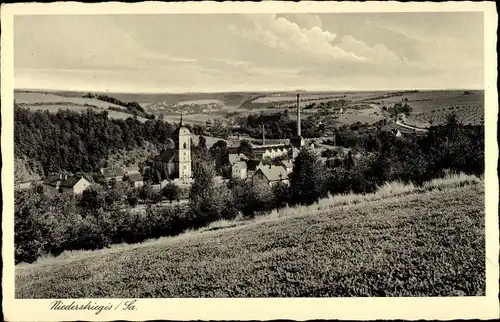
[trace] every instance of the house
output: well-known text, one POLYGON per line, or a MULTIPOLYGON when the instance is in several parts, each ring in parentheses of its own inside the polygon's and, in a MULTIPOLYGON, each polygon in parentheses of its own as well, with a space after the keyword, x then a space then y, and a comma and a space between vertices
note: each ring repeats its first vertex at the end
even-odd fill
POLYGON ((101 172, 103 175, 106 181, 109 182, 114 179, 114 180, 118 181, 122 181, 123 177, 125 173, 124 169, 123 169, 119 167, 109 167, 107 168, 101 168, 101 172))
POLYGON ((134 187, 139 187, 143 185, 144 184, 143 180, 143 176, 139 173, 130 173, 132 174, 127 174, 125 175, 126 181, 134 187))
POLYGON ((63 175, 56 175, 50 176, 43 181, 44 193, 49 196, 54 196, 59 193, 63 193, 71 195, 75 195, 81 193, 91 185, 91 183, 83 177, 63 175))
POLYGON ((229 156, 229 161, 231 165, 232 173, 231 171, 233 179, 234 178, 238 178, 245 179, 247 176, 247 165, 248 157, 242 153, 230 153, 229 156))
POLYGON ((232 169, 232 177, 235 178, 246 179, 247 177, 247 163, 244 161, 240 161, 236 162, 231 165, 232 169))
POLYGON ((237 162, 243 161, 247 161, 249 159, 245 154, 241 153, 229 153, 229 161, 231 165, 232 165, 237 162))
POLYGON ((283 166, 276 166, 270 165, 268 166, 263 166, 258 169, 253 176, 251 180, 257 180, 265 182, 269 184, 269 185, 273 185, 279 182, 282 182, 288 184, 289 182, 288 173, 283 166))

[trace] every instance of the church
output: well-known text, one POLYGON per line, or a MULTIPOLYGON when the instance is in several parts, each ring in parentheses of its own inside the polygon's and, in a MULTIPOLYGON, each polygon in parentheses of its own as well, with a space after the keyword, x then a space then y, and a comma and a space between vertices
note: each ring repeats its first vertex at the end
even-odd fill
POLYGON ((192 181, 192 171, 191 148, 191 134, 189 129, 183 124, 182 113, 179 126, 175 131, 173 136, 174 142, 174 148, 165 151, 151 159, 153 168, 162 170, 165 177, 176 182, 187 184, 192 181))

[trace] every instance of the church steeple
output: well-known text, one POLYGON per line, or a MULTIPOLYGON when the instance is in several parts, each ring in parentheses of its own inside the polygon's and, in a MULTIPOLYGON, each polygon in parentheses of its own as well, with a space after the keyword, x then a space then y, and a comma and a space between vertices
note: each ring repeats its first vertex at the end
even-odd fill
POLYGON ((180 127, 184 126, 183 121, 183 113, 181 112, 180 116, 180 120, 179 127, 180 127))

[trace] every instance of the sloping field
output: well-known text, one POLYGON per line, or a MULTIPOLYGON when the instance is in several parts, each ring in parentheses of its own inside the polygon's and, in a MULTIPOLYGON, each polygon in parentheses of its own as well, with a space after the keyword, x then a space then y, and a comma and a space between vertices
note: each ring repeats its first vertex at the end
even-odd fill
POLYGON ((61 96, 53 94, 33 92, 15 92, 14 96, 16 103, 25 104, 47 104, 54 103, 58 104, 65 103, 75 105, 79 105, 84 106, 85 104, 94 106, 105 109, 109 108, 111 106, 116 107, 122 109, 126 109, 125 107, 95 99, 90 98, 86 98, 75 96, 76 97, 61 96))
POLYGON ((16 266, 16 298, 175 297, 324 297, 347 296, 430 296, 485 295, 484 187, 481 181, 468 185, 417 193, 414 189, 395 197, 373 199, 357 197, 358 204, 339 203, 297 208, 285 217, 268 216, 243 225, 214 231, 194 232, 171 238, 165 238, 138 245, 130 245, 93 252, 82 252, 81 257, 49 259, 45 262, 16 266))
MULTIPOLYGON (((38 105, 26 105, 22 107, 28 108, 32 110, 47 110, 54 113, 61 109, 63 110, 67 109, 71 111, 78 112, 83 112, 90 108, 99 113, 103 112, 103 110, 86 106, 80 105, 70 105, 72 104, 66 105, 52 104, 48 104, 38 105)), ((126 119, 134 116, 127 113, 111 110, 107 110, 109 118, 120 119, 126 119)), ((145 122, 146 119, 138 116, 137 119, 141 122, 145 122)))
POLYGON ((411 106, 414 113, 429 113, 431 110, 449 108, 455 106, 462 106, 477 105, 484 106, 484 91, 472 91, 466 96, 463 91, 451 90, 445 91, 423 91, 415 93, 407 93, 400 96, 396 96, 388 98, 375 99, 373 102, 377 102, 383 105, 391 105, 395 103, 406 103, 411 106), (403 102, 403 98, 408 100, 403 102))

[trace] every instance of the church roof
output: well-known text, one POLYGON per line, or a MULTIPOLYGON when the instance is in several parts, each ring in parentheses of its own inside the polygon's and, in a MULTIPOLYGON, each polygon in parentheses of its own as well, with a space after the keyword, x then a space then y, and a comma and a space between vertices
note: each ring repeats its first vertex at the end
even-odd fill
POLYGON ((179 152, 175 149, 169 149, 165 151, 164 151, 160 154, 154 157, 153 158, 154 161, 167 163, 171 162, 175 162, 179 160, 178 153, 179 152))

